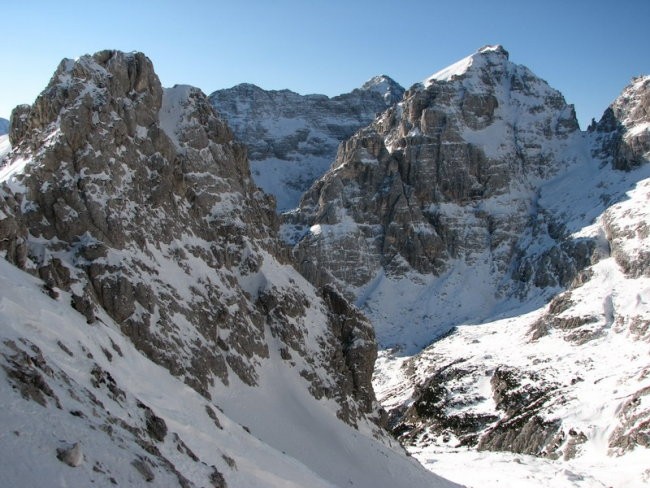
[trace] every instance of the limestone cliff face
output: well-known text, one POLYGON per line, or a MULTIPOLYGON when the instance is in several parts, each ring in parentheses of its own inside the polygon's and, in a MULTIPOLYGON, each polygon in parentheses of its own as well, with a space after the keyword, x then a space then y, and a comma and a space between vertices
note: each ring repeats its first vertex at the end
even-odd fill
POLYGON ((210 96, 210 101, 231 127, 237 139, 245 143, 248 147, 253 177, 257 185, 276 197, 280 212, 297 207, 301 195, 327 170, 335 157, 338 145, 359 129, 371 123, 377 115, 401 99, 404 89, 388 77, 383 75, 374 77, 357 90, 331 98, 324 95, 300 95, 288 90, 266 90, 250 84, 241 84, 229 89, 215 91, 210 96))
MULTIPOLYGON (((596 148, 593 152, 617 169, 632 171, 650 162, 650 76, 643 76, 634 79, 606 111, 593 132, 596 138, 596 148)), ((648 239, 650 232, 650 224, 646 208, 628 204, 624 211, 613 209, 608 210, 604 216, 605 227, 612 254, 621 268, 629 275, 633 277, 650 276, 650 249, 648 239)))
POLYGON ((71 294, 72 305, 91 323, 100 323, 107 313, 141 351, 209 399, 216 383, 229 384, 234 380, 256 386, 262 366, 280 354, 282 365, 305 379, 313 396, 335 399, 338 416, 351 424, 378 413, 370 381, 375 354, 374 331, 358 312, 340 318, 342 302, 328 291, 324 296, 308 285, 288 263, 277 237, 278 223, 272 198, 262 193, 252 182, 243 144, 234 141, 231 131, 199 89, 183 85, 163 90, 148 58, 142 54, 105 51, 73 61, 65 59, 33 106, 20 106, 13 112, 10 136, 13 148, 3 166, 2 211, 0 247, 8 260, 40 276, 53 297, 62 290, 71 294))
POLYGON ((389 276, 402 276, 408 272, 439 276, 449 269, 453 260, 462 260, 470 266, 487 259, 496 274, 506 275, 516 255, 518 241, 536 209, 536 192, 539 185, 570 163, 572 156, 563 151, 580 134, 573 107, 565 102, 562 95, 524 67, 511 63, 503 47, 487 47, 408 90, 402 102, 389 109, 368 127, 361 130, 343 144, 330 171, 304 195, 298 213, 288 214, 285 232, 295 244, 295 252, 304 272, 313 282, 336 281, 346 288, 358 288, 365 285, 381 272, 389 276))

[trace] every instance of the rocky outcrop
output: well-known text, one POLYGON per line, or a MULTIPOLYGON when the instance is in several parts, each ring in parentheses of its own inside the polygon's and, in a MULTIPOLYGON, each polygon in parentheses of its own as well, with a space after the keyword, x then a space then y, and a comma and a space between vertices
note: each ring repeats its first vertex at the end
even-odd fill
POLYGON ((72 306, 85 316, 89 324, 100 322, 107 313, 142 352, 208 398, 216 381, 229 385, 234 377, 248 385, 257 385, 260 364, 272 354, 265 334, 271 334, 320 396, 337 399, 341 418, 352 424, 377 410, 369 377, 376 348, 368 323, 350 308, 341 319, 341 299, 320 299, 313 289, 303 290, 293 282, 298 276, 287 263, 277 239, 278 223, 272 199, 258 190, 251 180, 244 146, 234 140, 231 131, 199 90, 185 85, 163 90, 148 58, 141 53, 102 52, 61 63, 48 86, 32 106, 20 106, 13 112, 10 136, 13 148, 5 164, 5 175, 1 245, 7 259, 42 277, 48 290, 70 292, 72 306), (306 345, 308 334, 316 334, 317 352, 306 345), (317 330, 307 331, 307 317, 318 322, 317 330))
POLYGON ((613 453, 620 456, 630 451, 640 447, 650 448, 650 409, 642 406, 645 400, 650 394, 650 387, 645 387, 633 393, 627 401, 620 408, 618 415, 621 421, 609 438, 609 447, 613 453))
POLYGON ((360 88, 348 93, 330 98, 324 95, 302 95, 286 90, 266 90, 250 84, 241 84, 229 89, 215 91, 210 96, 210 101, 231 127, 237 139, 245 143, 248 147, 253 177, 257 185, 276 197, 279 211, 289 210, 297 206, 301 196, 329 167, 336 155, 338 145, 359 129, 371 123, 378 114, 401 99, 404 89, 386 75, 373 77, 360 88))

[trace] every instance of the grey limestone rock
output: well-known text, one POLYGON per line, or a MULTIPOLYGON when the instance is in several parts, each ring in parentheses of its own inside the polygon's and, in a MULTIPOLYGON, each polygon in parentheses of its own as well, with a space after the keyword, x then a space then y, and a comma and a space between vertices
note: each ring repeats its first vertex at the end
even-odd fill
POLYGON ((598 142, 593 154, 606 160, 616 169, 628 171, 650 160, 650 96, 650 76, 641 76, 633 79, 620 96, 607 108, 599 122, 592 124, 589 129, 596 137, 598 142))
POLYGON ((72 467, 79 467, 83 463, 84 459, 84 455, 80 443, 73 443, 73 446, 68 448, 62 448, 58 449, 57 454, 57 458, 64 463, 72 467))
POLYGON ((650 412, 642 406, 644 399, 650 395, 650 388, 646 387, 634 392, 624 403, 617 413, 620 423, 612 433, 609 439, 609 449, 616 455, 621 455, 636 448, 643 447, 650 447, 650 412))
MULTIPOLYGON (((361 416, 374 415, 377 408, 370 380, 376 345, 368 324, 359 316, 349 321, 340 318, 341 303, 319 298, 315 289, 300 290, 293 280, 275 284, 277 270, 299 279, 277 235, 279 225, 273 199, 259 190, 251 178, 245 146, 234 140, 232 132, 199 89, 181 85, 164 90, 145 54, 104 51, 61 62, 48 86, 32 106, 17 107, 12 117, 11 133, 12 147, 6 165, 24 157, 29 167, 2 187, 1 211, 8 217, 0 222, 0 246, 8 260, 44 278, 48 287, 71 292, 72 304, 92 324, 107 313, 142 352, 207 398, 216 380, 228 385, 233 375, 251 387, 257 383, 259 365, 270 357, 267 331, 279 338, 285 357, 301 358, 315 393, 337 400, 344 419, 353 425, 361 416), (306 345, 307 327, 306 318, 311 307, 310 317, 317 317, 322 350, 313 351, 306 345), (363 335, 363 347, 349 346, 349 336, 363 335)), ((163 421, 148 411, 146 421, 151 437, 162 442, 167 432, 163 421)), ((97 383, 113 385, 99 370, 97 383)))

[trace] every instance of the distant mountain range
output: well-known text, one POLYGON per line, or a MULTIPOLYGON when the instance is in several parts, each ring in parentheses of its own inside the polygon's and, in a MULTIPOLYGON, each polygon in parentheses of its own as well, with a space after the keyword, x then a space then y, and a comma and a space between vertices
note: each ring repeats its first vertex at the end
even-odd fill
POLYGON ((329 167, 334 159, 340 142, 351 136, 359 129, 371 123, 377 115, 401 99, 404 89, 386 75, 374 77, 359 88, 345 94, 330 98, 324 95, 300 95, 288 90, 268 91, 251 84, 241 84, 229 89, 219 90, 212 93, 209 98, 216 110, 227 120, 237 139, 247 144, 252 176, 258 186, 276 197, 278 210, 285 211, 297 207, 301 196, 329 167))

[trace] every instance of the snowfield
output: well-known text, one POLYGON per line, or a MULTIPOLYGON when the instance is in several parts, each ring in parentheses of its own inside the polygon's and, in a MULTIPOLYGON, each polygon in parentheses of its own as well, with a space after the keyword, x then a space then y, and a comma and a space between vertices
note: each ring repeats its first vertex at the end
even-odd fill
POLYGON ((213 404, 138 352, 105 313, 96 324, 88 325, 84 317, 69 307, 69 295, 57 289, 58 297, 54 300, 45 293, 41 282, 0 259, 0 378, 0 419, 3 427, 0 448, 2 486, 149 486, 145 478, 153 473, 155 486, 178 486, 179 480, 173 469, 199 487, 218 470, 232 487, 272 487, 395 486, 385 484, 387 478, 404 480, 404 486, 457 487, 418 468, 414 460, 406 458, 398 445, 388 446, 374 440, 371 432, 357 431, 329 415, 329 407, 310 396, 304 386, 269 362, 258 389, 239 384, 218 388, 213 404), (57 460, 57 449, 68 449, 76 443, 80 444, 84 461, 75 469, 57 460), (164 437, 147 424, 147 411, 166 424, 164 437), (176 466, 164 465, 150 452, 159 452, 176 466), (148 476, 136 467, 143 464, 149 467, 148 476), (18 378, 32 378, 30 386, 18 378))

